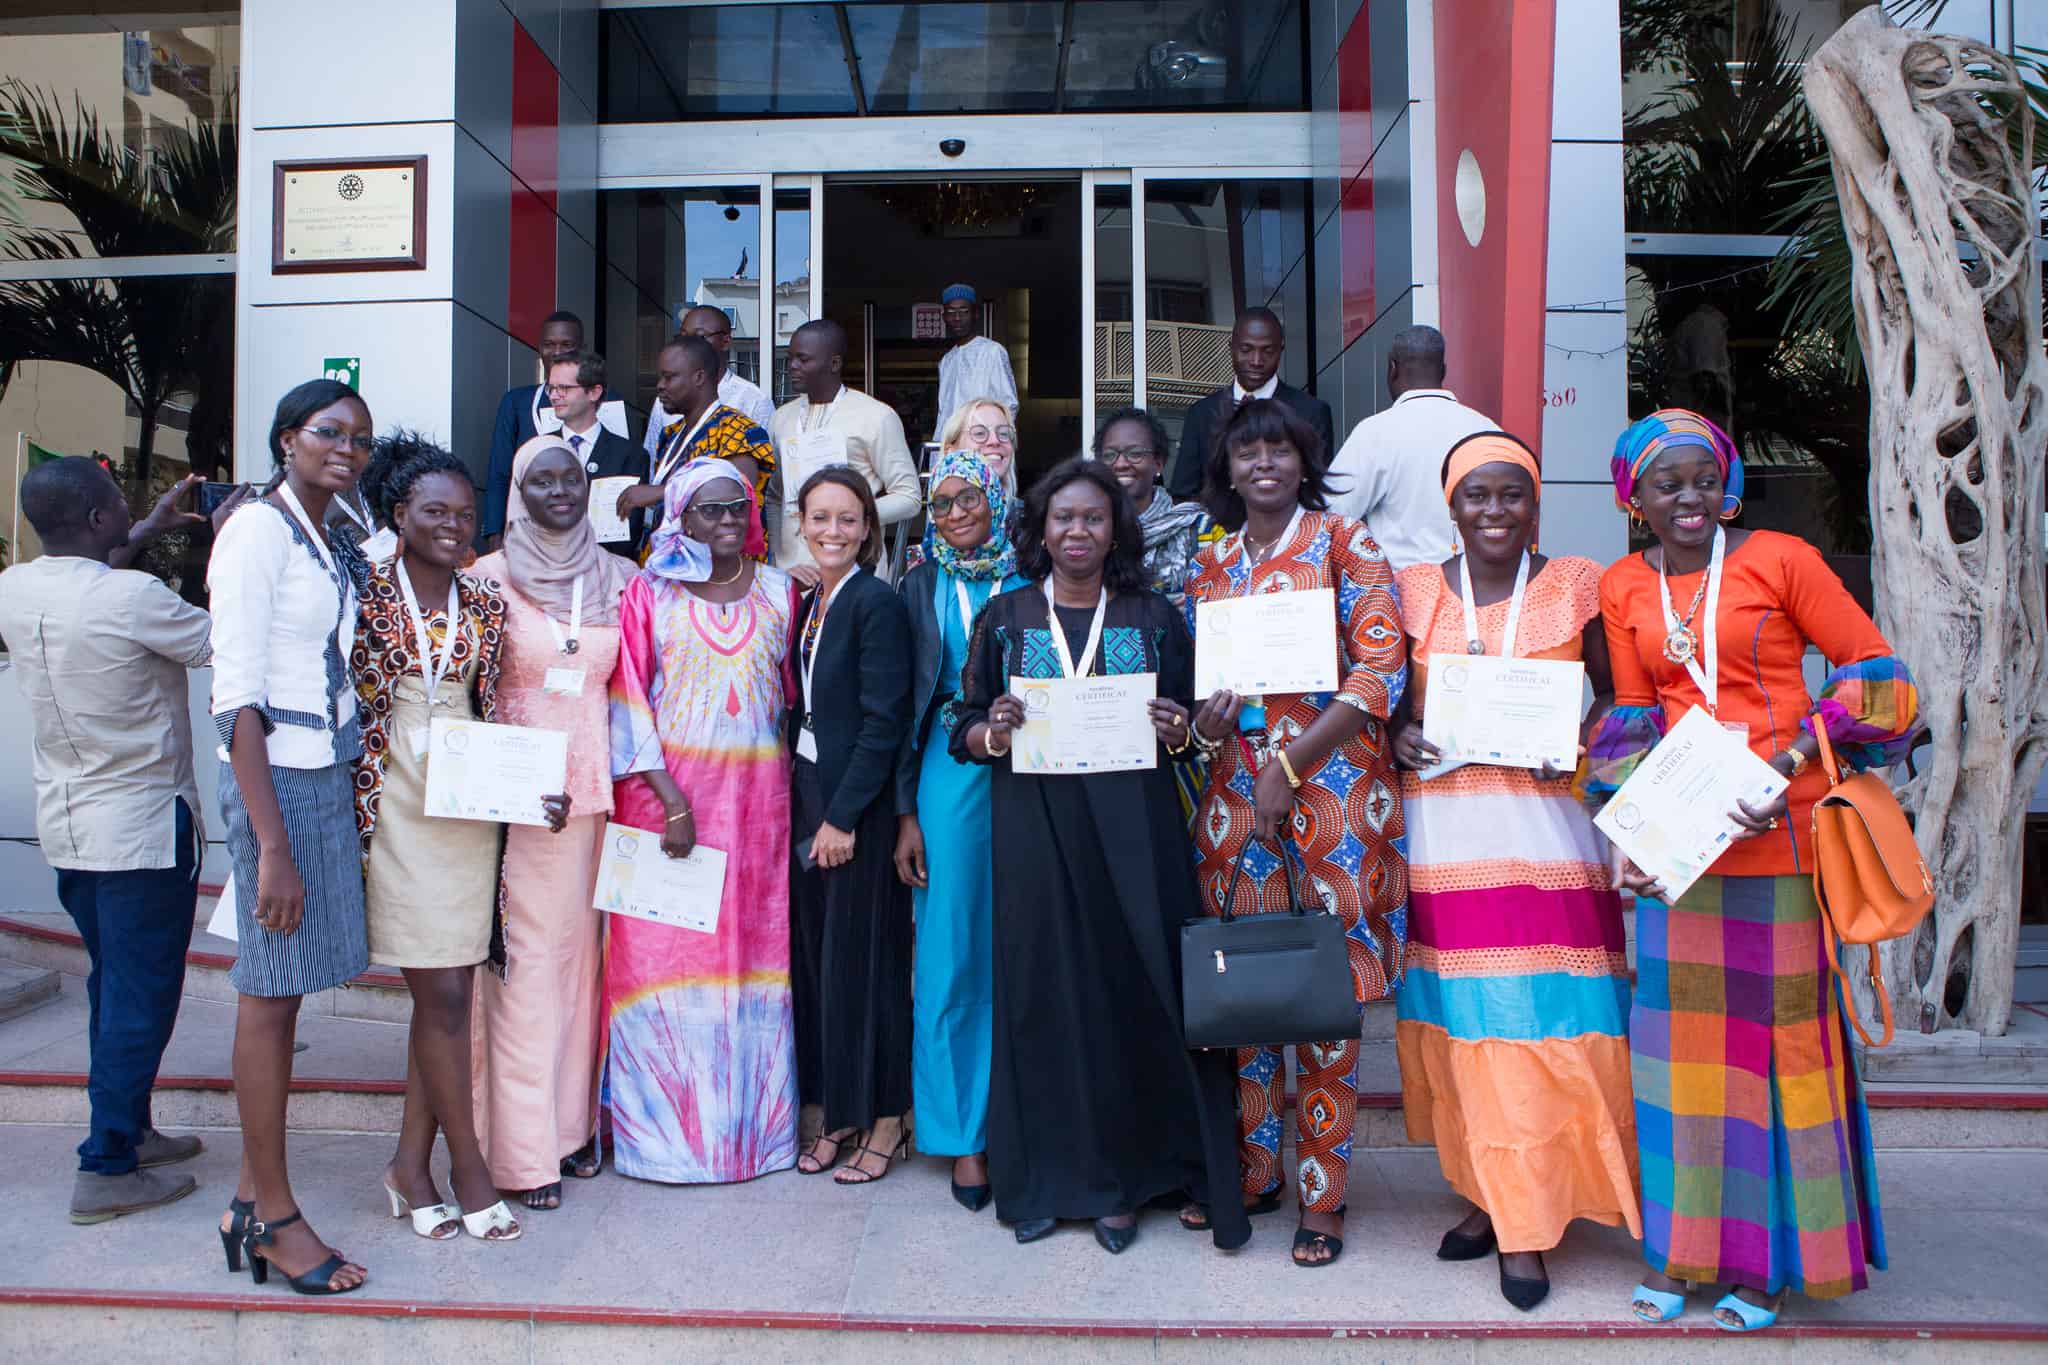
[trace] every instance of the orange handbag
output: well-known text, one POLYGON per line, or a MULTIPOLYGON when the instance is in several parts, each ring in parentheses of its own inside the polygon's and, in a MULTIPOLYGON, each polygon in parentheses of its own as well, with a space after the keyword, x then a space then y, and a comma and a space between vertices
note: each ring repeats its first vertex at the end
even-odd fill
POLYGON ((1842 975, 1836 942, 1873 946, 1869 959, 1870 980, 1882 1013, 1883 1037, 1875 1043, 1857 1016, 1852 993, 1844 979, 1843 1001, 1851 1022, 1866 1046, 1887 1046, 1894 1035, 1893 1012, 1874 945, 1912 933, 1933 907, 1934 883, 1904 811, 1886 781, 1874 771, 1843 776, 1820 716, 1813 716, 1813 729, 1831 789, 1813 806, 1814 888, 1821 910, 1833 972, 1842 975))

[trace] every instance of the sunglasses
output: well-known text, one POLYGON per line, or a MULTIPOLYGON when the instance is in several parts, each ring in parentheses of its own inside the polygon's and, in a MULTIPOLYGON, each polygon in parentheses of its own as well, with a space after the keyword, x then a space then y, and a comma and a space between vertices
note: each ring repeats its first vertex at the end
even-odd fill
POLYGON ((716 523, 727 519, 742 521, 747 519, 751 506, 751 501, 747 497, 734 500, 713 502, 709 501, 694 501, 688 509, 691 514, 700 516, 707 522, 716 523))
POLYGON ((951 496, 935 496, 930 499, 929 506, 933 515, 941 519, 948 517, 955 510, 970 514, 984 507, 987 502, 986 496, 978 489, 968 489, 951 496))

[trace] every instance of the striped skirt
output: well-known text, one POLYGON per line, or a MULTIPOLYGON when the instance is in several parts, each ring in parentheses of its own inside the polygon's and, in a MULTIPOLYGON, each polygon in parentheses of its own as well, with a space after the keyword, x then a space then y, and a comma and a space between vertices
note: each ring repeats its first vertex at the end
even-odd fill
POLYGON ((1828 1299, 1867 1287, 1867 1266, 1885 1267, 1884 1237, 1875 1181, 1868 1115, 1846 1041, 1838 987, 1828 966, 1817 906, 1808 877, 1704 877, 1671 907, 1639 899, 1637 915, 1638 984, 1629 1032, 1641 1159, 1646 1260, 1671 1277, 1828 1299))
POLYGON ((257 925, 258 849, 248 812, 229 762, 220 764, 219 799, 236 890, 239 955, 229 977, 238 994, 273 998, 306 995, 345 983, 369 966, 362 868, 362 845, 356 828, 352 765, 341 762, 322 769, 269 768, 293 860, 306 891, 301 925, 291 934, 274 933, 257 925))

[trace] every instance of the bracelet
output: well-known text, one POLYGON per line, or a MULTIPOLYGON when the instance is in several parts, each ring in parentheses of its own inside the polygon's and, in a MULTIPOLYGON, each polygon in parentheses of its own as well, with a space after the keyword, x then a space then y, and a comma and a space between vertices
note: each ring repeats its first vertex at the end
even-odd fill
POLYGON ((1167 745, 1167 752, 1170 756, 1185 753, 1194 741, 1191 726, 1184 726, 1182 739, 1178 745, 1167 745))
POLYGON ((1196 727, 1190 727, 1193 742, 1199 751, 1206 755, 1213 755, 1219 751, 1225 741, 1221 738, 1211 738, 1202 732, 1196 727))
POLYGON ((665 824, 672 825, 681 820, 689 819, 693 820, 693 810, 688 807, 681 811, 667 816, 665 824))
POLYGON ((998 750, 990 741, 991 727, 985 721, 984 726, 984 747, 988 757, 997 758, 1007 755, 1011 747, 1007 745, 998 750))
POLYGON ((1296 773, 1283 748, 1274 748, 1273 755, 1278 762, 1291 789, 1298 790, 1302 785, 1302 781, 1296 773))

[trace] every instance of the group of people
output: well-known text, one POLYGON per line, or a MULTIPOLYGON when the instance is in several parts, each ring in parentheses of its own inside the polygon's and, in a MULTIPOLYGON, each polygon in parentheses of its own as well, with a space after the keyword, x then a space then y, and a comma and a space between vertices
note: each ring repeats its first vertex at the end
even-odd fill
POLYGON ((1642 1237, 1649 1271, 1629 1302, 1645 1321, 1677 1318, 1692 1284, 1727 1284, 1714 1320, 1732 1331, 1768 1326, 1788 1289, 1823 1298, 1862 1288, 1886 1257, 1865 1112, 1808 874, 1818 726, 1855 762, 1888 763, 1915 723, 1911 677, 1815 550, 1792 537, 1734 529, 1744 475, 1733 441, 1698 414, 1665 409, 1622 432, 1612 461, 1617 503, 1652 542, 1609 567, 1536 550, 1542 475, 1531 449, 1444 390, 1443 337, 1423 326, 1397 337, 1386 378, 1395 401, 1334 450, 1328 407, 1279 383, 1279 319, 1255 308, 1233 329, 1234 386, 1189 414, 1177 454, 1155 415, 1131 408, 1105 421, 1091 448, 1018 489, 1014 394, 963 392, 922 477, 891 410, 843 385, 844 331, 818 320, 791 340, 793 401, 763 420, 724 367, 716 310, 695 312, 660 355, 662 416, 643 447, 598 432, 603 366, 554 318, 544 397, 507 395, 482 506, 464 462, 413 432, 378 432, 360 394, 325 379, 286 394, 271 425, 272 487, 228 512, 212 556, 212 620, 119 562, 179 517, 177 489, 138 527, 97 465, 61 460, 31 472, 21 499, 47 554, 0 577, 0 621, 36 715, 41 838, 94 959, 94 1113, 72 1215, 84 1222, 175 1199, 190 1189, 153 1169, 199 1148, 149 1128, 147 1092, 178 995, 171 934, 134 935, 141 918, 191 918, 201 821, 182 721, 184 667, 209 662, 240 951, 234 1073, 244 1139, 238 1190, 218 1226, 228 1264, 314 1294, 358 1289, 368 1273, 315 1234, 291 1192, 284 1118, 299 1000, 379 964, 401 970, 413 997, 403 1125, 382 1179, 391 1212, 423 1237, 508 1240, 604 1164, 647 1182, 736 1182, 786 1169, 866 1185, 915 1151, 950 1160, 952 1198, 1033 1242, 1076 1220, 1118 1254, 1155 1207, 1229 1250, 1294 1195, 1293 1263, 1326 1268, 1343 1255, 1360 1033, 1295 1046, 1290 1153, 1287 1048, 1190 1049, 1182 1026, 1180 926, 1194 916, 1284 911, 1296 896, 1341 920, 1357 1004, 1394 998, 1406 1121, 1471 1207, 1436 1253, 1452 1262, 1496 1254, 1502 1294, 1527 1309, 1549 1289, 1543 1258, 1582 1217, 1642 1237), (1588 815, 1693 705, 1703 707, 1791 780, 1775 803, 1731 812, 1745 837, 1678 899, 1604 846, 1588 815), (1442 764, 1422 725, 1435 660, 1474 653, 1583 662, 1592 693, 1578 771, 1442 764), (1314 695, 1195 694, 1196 620, 1205 602, 1330 589, 1341 685, 1314 695), (537 826, 427 816, 427 734, 438 715, 566 732, 568 775, 537 826), (1012 680, 1151 674, 1154 768, 1050 774, 1009 761, 1028 716, 1012 680), (607 822, 647 832, 668 856, 725 855, 722 899, 702 930, 591 909, 607 822), (642 523, 625 544, 601 545, 591 524, 593 479, 634 473, 612 510, 642 523), (920 552, 890 581, 883 534, 921 517, 920 552), (1800 673, 1809 643, 1834 666, 1815 696, 1800 673), (1637 898, 1633 993, 1619 892, 1637 898), (119 815, 120 838, 89 827, 94 802, 119 815))

